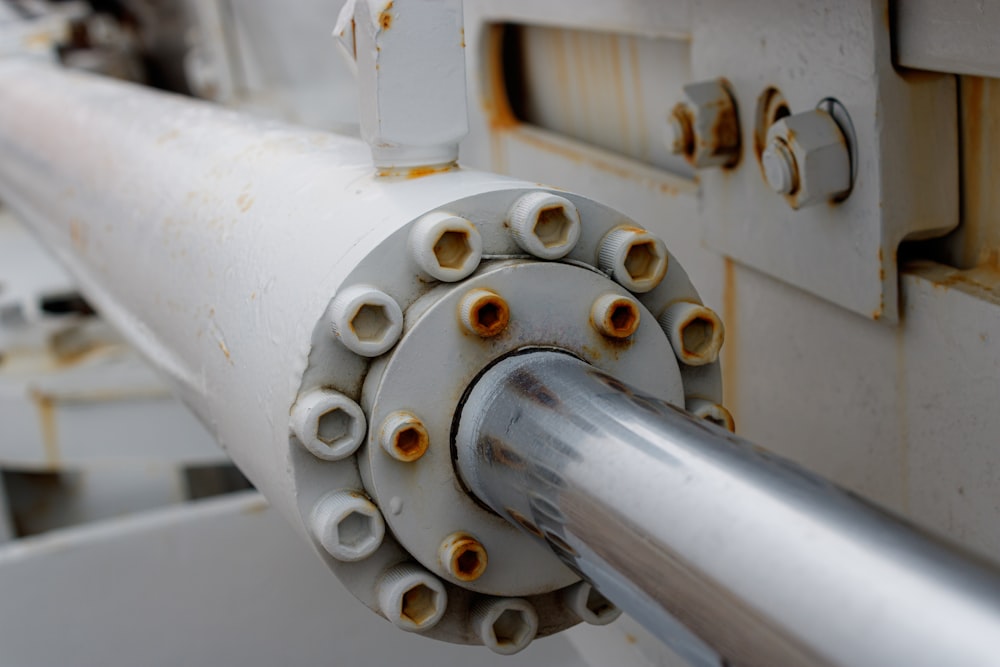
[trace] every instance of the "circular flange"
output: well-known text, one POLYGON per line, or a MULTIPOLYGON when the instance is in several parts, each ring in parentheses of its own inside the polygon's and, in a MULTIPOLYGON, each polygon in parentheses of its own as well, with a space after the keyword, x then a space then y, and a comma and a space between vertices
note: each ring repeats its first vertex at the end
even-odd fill
POLYGON ((382 364, 375 366, 366 381, 363 400, 372 423, 378 424, 400 409, 420 416, 430 440, 426 453, 416 461, 402 462, 386 454, 373 433, 358 459, 366 488, 382 509, 395 537, 424 567, 446 580, 476 592, 504 596, 538 595, 570 585, 579 579, 549 550, 476 502, 461 486, 454 469, 450 443, 453 417, 465 389, 484 368, 503 355, 525 347, 542 346, 562 348, 642 390, 680 405, 685 397, 681 373, 669 343, 652 314, 636 302, 640 315, 636 332, 624 340, 602 335, 591 319, 594 300, 610 293, 629 299, 628 292, 598 271, 569 264, 511 260, 485 265, 462 284, 437 287, 407 310, 407 329, 393 354, 382 364), (464 295, 475 289, 491 290, 510 305, 509 325, 498 335, 483 338, 461 326, 459 311, 464 295), (459 582, 440 561, 440 543, 454 532, 468 532, 484 546, 490 563, 481 577, 459 582))

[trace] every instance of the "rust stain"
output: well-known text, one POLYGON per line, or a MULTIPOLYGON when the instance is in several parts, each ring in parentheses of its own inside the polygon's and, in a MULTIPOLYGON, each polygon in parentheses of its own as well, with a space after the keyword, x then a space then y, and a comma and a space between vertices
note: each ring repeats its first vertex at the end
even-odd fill
MULTIPOLYGON (((634 97, 633 105, 636 115, 636 126, 642 130, 647 127, 646 122, 643 92, 643 82, 641 73, 637 38, 633 36, 628 38, 633 93, 634 97)), ((650 162, 649 141, 641 141, 645 137, 640 136, 641 154, 644 161, 650 162)))
POLYGON ((466 46, 465 35, 464 27, 463 26, 460 30, 460 46, 463 48, 467 47, 466 46))
POLYGON ((512 128, 518 126, 520 122, 514 113, 509 101, 505 83, 503 61, 503 39, 505 27, 501 24, 489 26, 486 38, 487 53, 486 66, 487 94, 482 104, 492 131, 512 128))
POLYGON ((254 202, 254 198, 247 193, 243 193, 237 198, 236 203, 241 212, 247 212, 254 202))
POLYGON ((55 406, 55 399, 51 396, 32 389, 31 395, 37 410, 40 422, 40 428, 46 463, 52 467, 58 467, 61 458, 59 448, 55 406))
POLYGON ((81 253, 85 253, 88 245, 87 231, 82 221, 75 218, 70 220, 69 224, 70 228, 70 237, 73 244, 81 253))
POLYGON ((723 320, 726 330, 727 343, 723 352, 725 358, 722 367, 724 398, 724 403, 737 420, 738 410, 738 377, 739 371, 738 356, 739 346, 737 342, 738 325, 738 300, 735 263, 731 258, 725 257, 724 262, 724 274, 722 298, 723 302, 723 320))
POLYGON ((220 349, 223 353, 226 359, 231 363, 232 363, 230 351, 224 341, 218 340, 218 345, 220 349))
POLYGON ((379 15, 379 25, 383 31, 390 29, 392 25, 393 19, 391 12, 394 2, 390 0, 383 10, 379 15))
POLYGON ((1000 247, 1000 173, 1000 86, 1000 80, 966 76, 960 79, 961 117, 962 197, 962 222, 956 233, 958 243, 956 263, 962 269, 991 263, 1000 247))
POLYGON ((253 515, 260 514, 268 510, 270 506, 266 499, 261 497, 252 501, 241 510, 241 513, 245 515, 253 515))
POLYGON ((632 634, 626 633, 625 636, 626 642, 630 644, 634 644, 638 641, 636 637, 632 634))
POLYGON ((175 128, 165 133, 156 139, 156 145, 162 145, 167 143, 176 139, 180 136, 179 130, 175 128))
POLYGON ((446 173, 460 169, 455 161, 443 165, 411 167, 398 169, 394 168, 380 170, 376 172, 376 176, 382 178, 393 178, 416 179, 437 174, 446 173))

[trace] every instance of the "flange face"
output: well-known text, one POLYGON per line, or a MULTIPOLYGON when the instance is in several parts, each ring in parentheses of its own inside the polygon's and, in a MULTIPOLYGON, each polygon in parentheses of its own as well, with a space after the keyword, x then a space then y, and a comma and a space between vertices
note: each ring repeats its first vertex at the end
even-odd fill
POLYGON ((368 444, 359 462, 367 491, 378 502, 395 537, 424 567, 450 582, 481 593, 510 596, 537 595, 569 585, 579 580, 552 552, 473 500, 456 477, 450 445, 453 418, 465 389, 483 369, 499 357, 525 347, 542 346, 562 348, 643 390, 671 401, 683 401, 684 394, 679 368, 669 343, 652 314, 640 305, 639 328, 626 341, 603 336, 591 321, 592 303, 607 294, 628 298, 628 292, 598 272, 573 265, 520 260, 494 263, 458 285, 434 290, 410 308, 420 314, 407 324, 406 332, 388 362, 366 382, 364 403, 370 417, 368 444), (429 436, 429 447, 418 460, 402 463, 379 446, 379 425, 400 409, 418 416, 429 436), (501 297, 509 306, 509 322, 503 332, 483 338, 460 325, 459 312, 464 296, 474 290, 487 290, 501 297), (484 546, 490 562, 481 576, 473 580, 459 580, 438 555, 441 542, 453 532, 468 532, 484 546))

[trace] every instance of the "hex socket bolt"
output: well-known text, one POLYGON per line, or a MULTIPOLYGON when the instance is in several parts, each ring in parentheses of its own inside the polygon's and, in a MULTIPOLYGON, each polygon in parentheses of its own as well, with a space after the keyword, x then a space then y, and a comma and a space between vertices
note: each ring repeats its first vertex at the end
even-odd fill
POLYGON ((724 339, 724 326, 714 311, 700 304, 688 302, 677 302, 666 308, 658 321, 670 341, 678 360, 689 366, 699 366, 715 362, 718 358, 724 339))
POLYGON ((583 621, 592 625, 605 625, 609 624, 621 616, 622 611, 599 592, 588 582, 582 581, 569 587, 562 592, 564 603, 583 621))
POLYGON ((456 580, 467 582, 474 581, 479 578, 485 573, 488 563, 488 556, 485 547, 473 536, 463 532, 457 532, 451 534, 443 540, 439 548, 439 560, 446 572, 456 580))
POLYGON ((616 294, 605 294, 598 297, 594 302, 591 309, 590 318, 592 324, 598 332, 607 337, 618 339, 625 339, 632 335, 638 329, 640 322, 640 310, 638 302, 633 297, 616 294))
POLYGON ((558 259, 570 253, 580 238, 581 230, 580 215, 575 205, 566 198, 547 192, 532 192, 519 198, 512 207, 508 215, 511 233, 518 246, 527 252, 541 259, 552 260, 558 259))
POLYGON ((412 462, 423 456, 429 445, 429 436, 425 427, 420 419, 410 412, 404 411, 397 411, 390 414, 384 421, 380 431, 379 442, 385 452, 395 459, 402 462, 412 462))
POLYGON ((460 216, 438 211, 424 215, 413 225, 408 238, 408 249, 411 257, 421 270, 430 277, 445 282, 456 282, 469 276, 481 262, 483 245, 480 233, 472 222, 460 216))
POLYGON ((496 653, 503 655, 512 655, 526 648, 536 636, 538 629, 538 618, 536 610, 527 600, 516 598, 491 598, 480 601, 472 607, 471 620, 472 627, 484 645, 496 653))
POLYGON ((503 332, 508 326, 510 319, 510 311, 507 302, 498 294, 490 290, 479 288, 474 288, 465 294, 459 302, 459 320, 462 326, 467 332, 483 338, 493 337, 503 332))
POLYGON ((316 457, 328 461, 337 461, 352 455, 363 442, 367 428, 366 417, 361 407, 348 397, 336 391, 325 389, 317 389, 306 393, 299 397, 292 409, 290 424, 292 431, 298 440, 316 457))
POLYGON ((378 585, 377 593, 380 612, 398 628, 406 631, 417 632, 428 630, 439 622, 445 613, 447 605, 447 593, 441 581, 419 566, 409 563, 404 563, 388 570, 382 577, 378 585))
POLYGON ((733 416, 726 408, 721 405, 709 400, 700 398, 686 398, 685 409, 695 416, 715 424, 732 432, 735 432, 735 422, 733 416))
POLYGON ((331 304, 329 320, 332 332, 344 346, 360 356, 369 357, 379 356, 392 348, 401 336, 403 323, 403 314, 399 305, 392 297, 371 285, 355 285, 339 291, 331 304))
POLYGON ((598 264, 600 269, 610 274, 614 280, 630 291, 636 293, 645 293, 655 288, 665 277, 668 266, 668 253, 665 245, 661 239, 645 230, 631 226, 621 226, 610 231, 601 242, 598 253, 598 264))
POLYGON ((314 535, 328 553, 338 560, 349 562, 363 560, 375 552, 382 543, 385 531, 384 519, 376 506, 358 490, 332 492, 322 497, 313 508, 310 518, 311 529, 314 535))

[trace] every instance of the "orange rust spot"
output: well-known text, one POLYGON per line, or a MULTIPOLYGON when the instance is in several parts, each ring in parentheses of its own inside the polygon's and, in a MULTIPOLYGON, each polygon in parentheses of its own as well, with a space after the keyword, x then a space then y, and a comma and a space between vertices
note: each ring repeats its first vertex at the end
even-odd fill
POLYGON ((625 636, 626 641, 630 644, 634 644, 638 641, 636 637, 632 634, 626 633, 625 636))
POLYGON ((73 218, 75 219, 70 220, 70 236, 73 244, 80 252, 85 252, 87 247, 87 231, 81 220, 73 218))
POLYGON ((429 445, 429 436, 426 430, 419 422, 414 422, 398 430, 393 437, 392 447, 398 459, 407 462, 417 460, 425 454, 429 445))
POLYGON ((459 169, 458 165, 454 161, 443 165, 410 167, 406 168, 392 168, 380 170, 376 172, 376 176, 382 178, 393 178, 416 179, 432 175, 450 172, 459 169))
POLYGON ((156 139, 156 145, 162 145, 176 139, 180 136, 179 130, 175 128, 165 133, 156 139))
POLYGON ((392 26, 393 17, 390 11, 393 7, 393 1, 391 0, 390 1, 379 15, 379 24, 382 30, 387 30, 392 26))
POLYGON ((541 530, 533 523, 522 514, 511 508, 505 508, 508 514, 521 526, 527 531, 539 538, 543 538, 544 536, 541 530))
POLYGON ((460 44, 461 47, 464 48, 466 47, 464 26, 460 30, 461 39, 460 44))
POLYGON ((505 83, 503 60, 503 40, 505 25, 497 24, 489 27, 485 41, 486 50, 485 67, 486 89, 487 93, 482 102, 490 127, 494 131, 516 127, 520 124, 510 104, 505 83))
POLYGON ((226 359, 232 364, 230 351, 224 341, 218 340, 218 345, 220 349, 223 353, 226 359))
POLYGON ((59 449, 54 397, 32 389, 31 395, 37 410, 40 422, 40 429, 46 464, 54 468, 58 466, 61 458, 59 449))
POLYGON ((487 568, 488 558, 486 550, 480 542, 470 535, 463 533, 456 533, 445 539, 442 551, 446 561, 444 564, 447 570, 457 579, 463 581, 473 581, 481 577, 487 568))
POLYGON ((238 197, 236 201, 237 205, 241 212, 245 212, 254 204, 254 199, 247 193, 243 193, 238 197))

